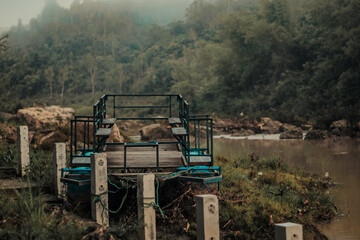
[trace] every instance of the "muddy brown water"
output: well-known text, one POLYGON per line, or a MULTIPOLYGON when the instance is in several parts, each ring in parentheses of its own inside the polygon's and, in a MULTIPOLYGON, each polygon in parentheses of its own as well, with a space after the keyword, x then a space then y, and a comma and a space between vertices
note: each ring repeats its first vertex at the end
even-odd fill
POLYGON ((347 240, 360 239, 360 140, 348 139, 334 139, 323 141, 283 140, 278 140, 278 135, 258 137, 244 139, 228 138, 228 136, 223 136, 214 140, 214 154, 230 157, 236 157, 247 156, 253 152, 262 157, 269 157, 274 156, 279 157, 289 165, 294 167, 297 166, 306 171, 323 175, 327 172, 334 181, 338 183, 338 187, 329 191, 335 198, 338 211, 338 215, 334 220, 329 223, 324 223, 319 225, 320 230, 331 240, 347 240))

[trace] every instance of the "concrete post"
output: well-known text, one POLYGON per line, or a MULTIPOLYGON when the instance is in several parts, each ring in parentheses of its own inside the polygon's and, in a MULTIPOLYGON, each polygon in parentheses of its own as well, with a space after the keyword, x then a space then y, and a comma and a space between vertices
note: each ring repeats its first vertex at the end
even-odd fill
POLYGON ((155 203, 155 174, 140 174, 137 178, 137 194, 138 216, 138 223, 140 228, 139 231, 139 238, 142 240, 156 240, 156 215, 155 210, 152 205, 152 203, 155 203))
POLYGON ((18 158, 18 164, 19 174, 20 174, 22 178, 25 174, 25 168, 29 166, 30 165, 29 146, 29 139, 28 126, 19 126, 17 129, 17 138, 18 158))
POLYGON ((106 153, 98 153, 96 154, 91 154, 91 189, 92 201, 91 206, 92 204, 92 219, 98 223, 107 226, 109 225, 109 213, 107 209, 108 207, 108 195, 107 190, 108 192, 107 168, 107 160, 106 153))
POLYGON ((303 225, 294 223, 288 222, 287 223, 275 224, 275 240, 303 240, 303 231, 302 226, 303 225))
POLYGON ((61 179, 61 170, 66 167, 66 147, 65 143, 55 143, 53 146, 53 152, 54 172, 54 183, 55 195, 60 198, 64 198, 65 194, 65 185, 60 181, 61 179))
POLYGON ((218 199, 216 195, 206 194, 204 195, 196 195, 196 210, 197 232, 197 240, 220 240, 219 218, 219 214, 218 199))

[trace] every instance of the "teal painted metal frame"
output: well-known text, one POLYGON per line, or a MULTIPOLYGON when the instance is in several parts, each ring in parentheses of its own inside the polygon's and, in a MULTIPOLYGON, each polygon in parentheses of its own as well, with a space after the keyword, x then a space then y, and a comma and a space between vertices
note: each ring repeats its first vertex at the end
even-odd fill
MULTIPOLYGON (((103 125, 103 120, 106 118, 108 101, 112 102, 112 111, 114 115, 112 117, 118 120, 152 120, 167 119, 173 116, 172 98, 176 98, 178 111, 178 116, 180 120, 180 127, 184 127, 187 132, 187 136, 179 136, 178 141, 157 142, 157 145, 162 144, 181 144, 181 150, 189 166, 191 165, 191 156, 207 156, 211 158, 211 167, 213 163, 213 120, 207 115, 190 115, 188 102, 180 95, 170 94, 139 94, 135 95, 125 94, 110 94, 108 95, 103 95, 93 106, 93 112, 92 116, 76 116, 74 120, 71 120, 71 132, 70 149, 71 164, 74 157, 78 156, 87 157, 89 156, 84 155, 90 152, 102 152, 105 145, 125 145, 125 143, 106 143, 106 137, 97 137, 96 133, 103 125), (168 109, 168 117, 139 117, 121 116, 116 117, 116 109, 168 109), (164 98, 168 104, 166 105, 141 105, 127 106, 115 105, 119 102, 118 98, 124 98, 143 97, 147 98, 156 97, 164 98), (193 123, 195 137, 194 148, 190 148, 190 124, 193 123), (77 140, 78 136, 77 132, 82 123, 83 138, 82 148, 78 146, 77 140), (206 126, 206 145, 202 147, 201 138, 201 126, 206 126), (192 151, 197 151, 197 154, 191 154, 192 151), (91 126, 92 128, 92 137, 90 132, 91 126)), ((133 143, 140 145, 143 143, 133 143)), ((124 169, 126 172, 126 167, 124 169)))

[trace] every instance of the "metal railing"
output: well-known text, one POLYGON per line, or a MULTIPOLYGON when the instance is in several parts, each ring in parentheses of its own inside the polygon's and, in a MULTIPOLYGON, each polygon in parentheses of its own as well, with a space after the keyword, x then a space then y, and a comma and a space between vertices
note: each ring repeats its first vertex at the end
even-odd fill
MULTIPOLYGON (((169 94, 139 94, 135 95, 125 94, 111 94, 109 95, 105 95, 105 101, 109 101, 112 105, 112 111, 113 117, 119 120, 152 120, 167 119, 173 116, 173 105, 175 98, 179 103, 180 107, 180 99, 182 100, 181 95, 169 94), (141 109, 162 110, 164 110, 160 111, 168 116, 162 117, 152 117, 126 116, 125 112, 120 110, 126 110, 131 108, 132 110, 137 109, 137 110, 141 109), (125 98, 127 99, 132 98, 143 98, 150 99, 146 101, 148 102, 152 98, 159 98, 161 102, 157 105, 149 105, 151 104, 143 105, 138 104, 134 105, 124 105, 124 101, 121 100, 125 98)), ((105 106, 106 108, 106 103, 105 106)))
MULTIPOLYGON (((191 115, 189 118, 190 123, 193 123, 194 129, 193 133, 194 137, 194 148, 190 148, 190 157, 193 156, 200 156, 204 157, 207 156, 211 158, 211 165, 213 165, 213 120, 211 117, 210 119, 208 115, 191 115), (205 140, 205 142, 204 143, 200 140, 205 140)), ((191 158, 190 161, 191 163, 191 158)))
POLYGON ((124 169, 126 172, 126 148, 137 146, 156 146, 157 150, 157 171, 159 167, 158 163, 159 159, 158 154, 158 150, 159 144, 180 144, 182 152, 189 166, 191 163, 191 156, 207 156, 211 158, 211 166, 213 162, 213 120, 207 115, 190 115, 189 106, 188 102, 184 100, 181 95, 169 94, 146 94, 144 95, 114 94, 104 95, 93 105, 93 112, 92 116, 76 116, 74 120, 71 120, 71 135, 70 146, 71 163, 74 157, 89 157, 91 152, 102 152, 105 145, 124 145, 124 169), (97 131, 103 127, 103 122, 109 112, 113 114, 112 118, 116 118, 116 120, 152 120, 167 119, 174 116, 179 117, 180 121, 179 127, 184 127, 186 131, 186 135, 177 137, 177 141, 171 141, 151 143, 106 143, 106 137, 96 136, 97 131), (156 109, 167 115, 166 117, 162 116, 129 116, 122 110, 133 110, 135 109, 156 109), (134 104, 124 104, 123 98, 142 98, 146 99, 146 105, 134 104), (194 143, 190 143, 190 124, 193 128, 194 143), (164 103, 157 104, 159 100, 164 103), (151 99, 154 105, 150 105, 151 99), (204 137, 204 130, 206 136, 204 137))
POLYGON ((94 139, 92 135, 91 137, 92 129, 94 129, 94 120, 93 116, 75 116, 75 119, 71 120, 70 125, 70 156, 71 162, 72 164, 72 159, 76 156, 85 156, 86 153, 91 152, 95 152, 95 148, 94 139))

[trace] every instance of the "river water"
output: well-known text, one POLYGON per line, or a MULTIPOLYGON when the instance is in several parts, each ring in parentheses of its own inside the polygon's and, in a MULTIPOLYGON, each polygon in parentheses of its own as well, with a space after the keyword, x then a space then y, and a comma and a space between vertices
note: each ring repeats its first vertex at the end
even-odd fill
POLYGON ((214 154, 230 157, 236 157, 247 156, 252 153, 262 157, 269 157, 274 156, 279 157, 291 166, 297 166, 306 171, 323 175, 328 172, 330 176, 338 185, 335 189, 331 189, 330 192, 335 198, 339 216, 329 223, 319 225, 320 230, 330 239, 343 240, 356 240, 360 239, 360 140, 348 139, 332 139, 324 141, 283 140, 279 140, 278 135, 254 135, 246 138, 242 137, 232 138, 228 136, 218 136, 214 143, 214 154))

